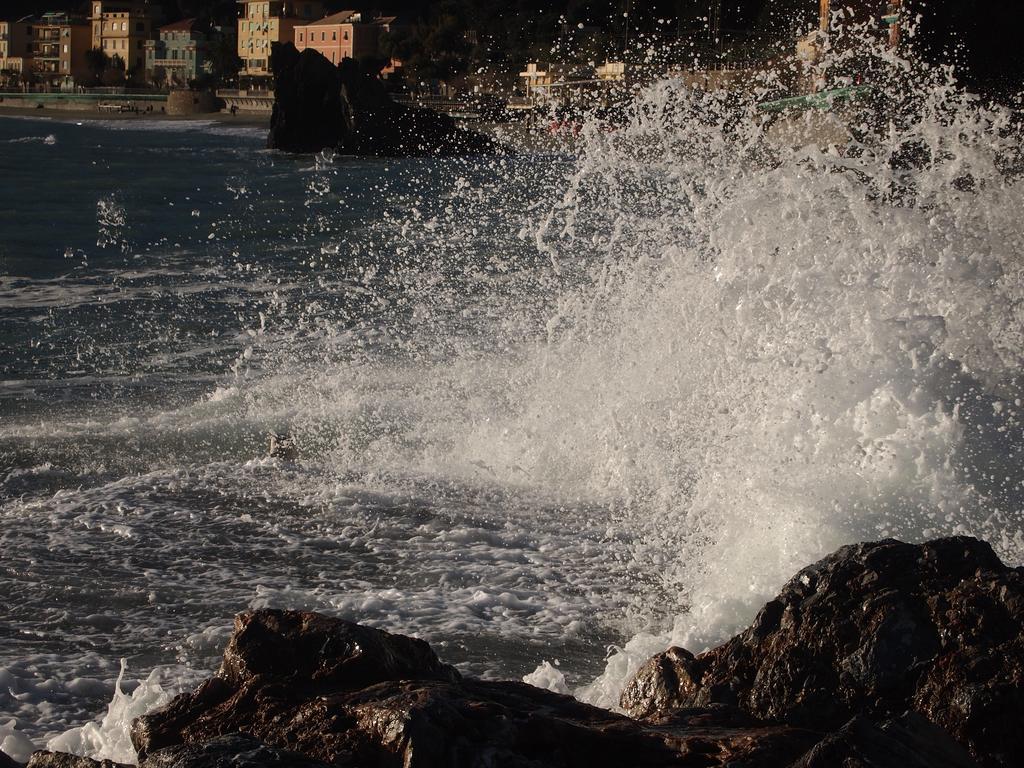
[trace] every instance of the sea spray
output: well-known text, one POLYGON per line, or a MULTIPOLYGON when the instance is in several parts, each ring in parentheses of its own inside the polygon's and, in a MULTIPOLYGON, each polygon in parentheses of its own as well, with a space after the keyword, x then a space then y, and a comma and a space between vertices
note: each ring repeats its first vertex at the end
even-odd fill
POLYGON ((594 703, 614 707, 623 681, 647 656, 673 642, 699 652, 735 633, 795 570, 846 542, 892 536, 913 540, 959 532, 987 538, 1010 562, 1022 562, 1022 473, 1013 458, 1021 451, 1021 190, 1007 161, 1019 151, 1021 134, 1009 111, 981 104, 932 72, 916 80, 906 74, 911 64, 897 60, 876 97, 886 106, 845 109, 854 134, 844 146, 779 146, 754 102, 695 92, 665 81, 639 94, 628 124, 610 135, 591 130, 570 188, 573 202, 537 236, 555 264, 584 256, 593 267, 583 287, 563 297, 552 339, 522 416, 539 427, 516 450, 538 457, 526 467, 611 492, 623 526, 633 533, 632 558, 637 573, 636 618, 656 628, 668 605, 675 616, 665 631, 643 632, 610 658, 606 675, 576 693, 594 703))
POLYGON ((121 659, 121 668, 114 686, 114 695, 105 714, 99 722, 90 722, 81 727, 72 729, 49 740, 45 746, 49 751, 63 752, 90 757, 97 760, 110 760, 116 763, 136 764, 138 759, 130 738, 130 727, 133 720, 143 714, 168 702, 173 696, 173 691, 165 688, 161 681, 161 671, 156 669, 129 694, 122 691, 122 682, 126 669, 126 661, 121 659))

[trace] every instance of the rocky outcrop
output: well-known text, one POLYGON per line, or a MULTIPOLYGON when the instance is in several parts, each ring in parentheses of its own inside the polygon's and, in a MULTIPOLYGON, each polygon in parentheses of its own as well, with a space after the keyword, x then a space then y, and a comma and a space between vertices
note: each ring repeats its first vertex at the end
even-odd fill
MULTIPOLYGON (((723 768, 1007 768, 1024 764, 1021 693, 1024 569, 1006 568, 986 544, 967 537, 913 545, 887 541, 846 547, 801 572, 760 613, 751 627, 720 647, 697 656, 677 647, 651 659, 625 688, 621 704, 636 717, 632 719, 521 683, 470 680, 439 660, 426 643, 313 613, 264 610, 239 615, 218 675, 134 722, 131 736, 144 768, 373 766, 419 768, 599 768, 603 766, 723 768)), ((95 768, 82 758, 36 753, 33 767, 95 768)))
POLYGON ((721 766, 737 763, 768 768, 795 760, 819 739, 817 735, 802 729, 766 724, 729 708, 674 715, 663 722, 644 724, 523 683, 463 679, 454 669, 440 662, 425 643, 312 613, 266 610, 240 615, 217 676, 134 723, 132 737, 144 766, 161 765, 169 749, 203 747, 233 733, 249 734, 264 744, 333 765, 413 765, 421 768, 469 766, 721 766))
POLYGON ((310 49, 299 52, 292 43, 274 45, 271 59, 275 83, 275 103, 268 142, 270 148, 307 153, 331 148, 346 154, 384 156, 458 155, 491 154, 501 149, 493 139, 462 128, 450 117, 430 110, 413 108, 395 103, 386 93, 380 80, 362 71, 358 62, 346 58, 336 67, 317 51, 310 49))
POLYGON ((892 540, 846 547, 800 572, 758 615, 751 627, 725 644, 696 657, 677 647, 648 661, 623 691, 621 706, 635 716, 651 719, 676 711, 720 703, 735 706, 755 717, 821 730, 838 729, 857 715, 879 722, 912 710, 965 746, 983 766, 1024 766, 1024 607, 1024 569, 1005 567, 986 543, 961 536, 913 546, 892 540))

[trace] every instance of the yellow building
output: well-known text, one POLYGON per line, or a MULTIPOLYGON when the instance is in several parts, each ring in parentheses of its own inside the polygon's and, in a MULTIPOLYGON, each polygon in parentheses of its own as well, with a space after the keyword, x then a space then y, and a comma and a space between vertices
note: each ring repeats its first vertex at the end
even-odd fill
POLYGON ((0 21, 0 79, 14 81, 25 70, 31 60, 32 53, 31 32, 32 28, 31 23, 26 20, 19 21, 0 21))
POLYGON ((90 28, 86 19, 63 14, 52 13, 44 15, 29 27, 31 51, 31 70, 39 81, 52 87, 71 87, 84 81, 88 73, 86 55, 90 42, 90 28))
POLYGON ((245 78, 268 78, 270 74, 269 60, 273 43, 295 42, 295 27, 322 18, 324 14, 324 4, 319 0, 237 0, 240 6, 238 25, 238 54, 244 63, 239 76, 245 78))
POLYGON ((154 37, 153 15, 146 0, 92 0, 90 5, 91 39, 92 48, 100 49, 110 57, 118 56, 124 62, 127 71, 141 73, 145 66, 145 42, 154 37))

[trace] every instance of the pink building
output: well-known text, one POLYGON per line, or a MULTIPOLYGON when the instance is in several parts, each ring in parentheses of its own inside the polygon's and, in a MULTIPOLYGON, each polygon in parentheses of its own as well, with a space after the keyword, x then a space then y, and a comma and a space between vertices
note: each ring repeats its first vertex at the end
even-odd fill
POLYGON ((381 32, 386 30, 393 18, 379 18, 365 24, 359 12, 347 10, 337 13, 311 23, 294 27, 294 42, 299 51, 309 48, 313 48, 321 53, 334 64, 340 63, 343 58, 359 58, 378 55, 379 50, 378 43, 381 32))

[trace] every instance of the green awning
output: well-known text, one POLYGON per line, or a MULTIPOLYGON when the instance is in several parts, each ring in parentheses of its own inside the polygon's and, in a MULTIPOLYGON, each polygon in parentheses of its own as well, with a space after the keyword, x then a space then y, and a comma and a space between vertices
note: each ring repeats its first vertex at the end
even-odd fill
POLYGON ((785 98, 759 104, 757 109, 767 112, 780 112, 790 109, 797 109, 804 110, 811 109, 826 110, 830 109, 836 101, 849 101, 863 97, 871 93, 873 89, 871 85, 859 85, 825 90, 807 95, 785 98))

